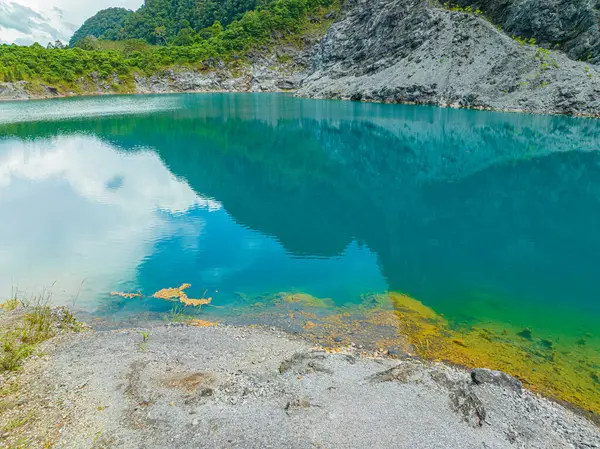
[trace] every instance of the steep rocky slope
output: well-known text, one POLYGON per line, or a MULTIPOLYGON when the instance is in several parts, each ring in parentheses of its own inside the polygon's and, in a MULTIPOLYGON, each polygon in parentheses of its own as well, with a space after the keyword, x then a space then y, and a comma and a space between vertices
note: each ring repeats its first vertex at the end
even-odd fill
POLYGON ((344 19, 334 24, 315 50, 312 74, 305 81, 299 93, 303 96, 391 102, 411 102, 516 111, 594 115, 600 114, 600 72, 591 64, 571 60, 563 52, 553 51, 518 42, 500 31, 484 18, 461 12, 455 12, 433 6, 422 0, 353 0, 353 4, 344 19))
POLYGON ((545 44, 563 49, 570 58, 577 60, 590 60, 595 63, 600 62, 600 3, 596 0, 458 0, 458 4, 464 7, 470 6, 481 9, 494 23, 501 25, 506 32, 512 35, 528 38, 534 37, 538 43, 545 44))

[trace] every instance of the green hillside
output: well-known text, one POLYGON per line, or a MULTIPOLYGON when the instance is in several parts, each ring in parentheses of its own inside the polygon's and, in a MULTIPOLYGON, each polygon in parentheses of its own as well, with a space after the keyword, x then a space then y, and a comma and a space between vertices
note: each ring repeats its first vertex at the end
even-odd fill
MULTIPOLYGON (((112 43, 86 38, 78 42, 76 48, 56 49, 47 49, 37 44, 27 47, 12 45, 0 45, 0 82, 30 81, 34 89, 42 83, 56 87, 60 91, 80 92, 90 80, 111 84, 114 91, 128 91, 132 88, 133 73, 148 75, 169 67, 188 67, 206 71, 214 66, 216 60, 233 66, 245 63, 245 57, 249 51, 262 52, 279 43, 290 45, 302 45, 302 36, 306 34, 322 34, 330 25, 329 12, 339 7, 338 0, 271 0, 266 3, 261 0, 254 10, 245 12, 238 20, 234 20, 225 27, 218 21, 198 32, 187 26, 174 34, 177 28, 172 17, 168 21, 165 15, 153 14, 147 20, 142 18, 150 8, 160 8, 156 11, 167 11, 164 7, 189 3, 200 4, 199 0, 148 0, 146 6, 126 17, 123 34, 129 39, 112 43), (139 28, 135 28, 137 35, 127 34, 132 25, 132 19, 140 22, 139 28), (153 38, 146 33, 153 28, 153 38), (151 42, 164 45, 149 45, 147 41, 151 42)), ((249 5, 248 0, 228 0, 228 4, 249 5)))
POLYGON ((70 46, 73 46, 86 37, 92 36, 98 39, 115 40, 119 39, 121 35, 123 26, 126 18, 134 12, 123 8, 109 8, 99 12, 84 22, 84 23, 74 34, 69 42, 70 46))
MULTIPOLYGON (((257 9, 265 9, 274 0, 147 0, 144 5, 126 19, 122 32, 118 39, 126 39, 139 38, 155 44, 163 44, 178 40, 185 44, 196 40, 196 35, 218 20, 225 27, 234 21, 242 18, 245 12, 257 9)), ((296 2, 288 2, 287 7, 297 8, 296 2)))
MULTIPOLYGON (((235 21, 241 20, 246 12, 255 10, 259 11, 267 9, 276 0, 147 0, 138 10, 134 12, 121 8, 109 8, 101 11, 86 21, 75 33, 70 42, 71 47, 90 35, 98 39, 118 41, 119 40, 142 39, 152 44, 163 45, 173 44, 182 45, 191 45, 202 37, 210 36, 210 27, 217 21, 224 27, 235 21)), ((297 2, 287 2, 283 6, 292 9, 304 7, 297 2)))

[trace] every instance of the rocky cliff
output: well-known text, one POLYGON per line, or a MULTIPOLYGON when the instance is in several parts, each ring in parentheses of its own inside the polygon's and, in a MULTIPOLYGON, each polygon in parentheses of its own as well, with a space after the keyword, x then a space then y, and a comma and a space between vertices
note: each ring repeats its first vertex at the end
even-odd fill
POLYGON ((470 13, 453 11, 432 5, 423 0, 353 0, 346 17, 333 25, 315 49, 312 73, 305 80, 299 94, 303 96, 389 102, 408 102, 513 111, 598 115, 600 111, 600 71, 592 64, 572 60, 563 52, 543 48, 511 38, 483 17, 470 13))

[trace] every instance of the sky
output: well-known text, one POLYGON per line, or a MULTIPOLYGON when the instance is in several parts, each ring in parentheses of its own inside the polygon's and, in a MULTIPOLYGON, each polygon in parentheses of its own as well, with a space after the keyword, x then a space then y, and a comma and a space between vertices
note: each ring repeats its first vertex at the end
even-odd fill
POLYGON ((0 43, 27 45, 37 42, 45 46, 50 41, 60 40, 64 43, 68 42, 74 31, 87 19, 100 10, 110 7, 123 7, 131 9, 136 9, 141 5, 143 0, 0 0, 0 43))

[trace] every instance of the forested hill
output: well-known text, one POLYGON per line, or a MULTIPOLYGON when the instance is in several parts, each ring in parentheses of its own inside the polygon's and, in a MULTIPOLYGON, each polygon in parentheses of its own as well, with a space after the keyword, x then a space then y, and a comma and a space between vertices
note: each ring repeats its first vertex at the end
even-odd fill
MULTIPOLYGON (((189 45, 197 41, 201 37, 206 38, 210 33, 210 28, 217 20, 223 27, 242 18, 245 12, 253 10, 262 10, 274 1, 272 0, 146 0, 144 5, 134 12, 121 8, 111 8, 101 11, 86 21, 82 27, 76 32, 70 42, 72 47, 89 35, 99 39, 112 40, 142 39, 152 44, 164 45, 170 43, 178 43, 182 45, 189 45)), ((296 2, 287 2, 291 6, 297 7, 296 2)))
POLYGON ((92 36, 98 39, 115 40, 120 38, 125 20, 130 15, 134 12, 124 8, 109 8, 99 12, 92 17, 85 21, 83 25, 75 32, 70 41, 70 45, 73 46, 78 42, 88 36, 92 36))

